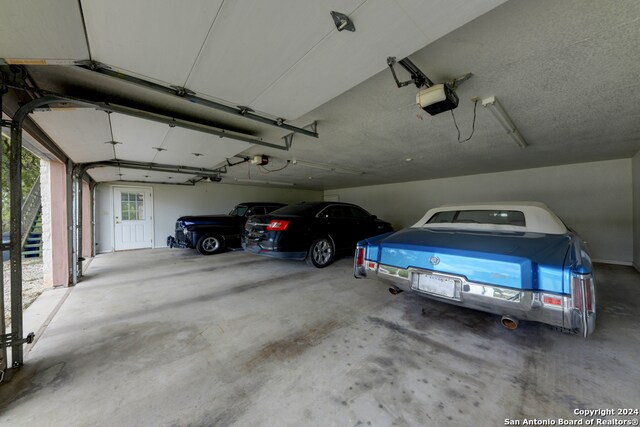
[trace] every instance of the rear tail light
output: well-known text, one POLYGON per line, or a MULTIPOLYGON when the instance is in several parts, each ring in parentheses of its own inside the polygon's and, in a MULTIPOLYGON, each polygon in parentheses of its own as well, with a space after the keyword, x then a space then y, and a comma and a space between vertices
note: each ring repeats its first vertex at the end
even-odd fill
POLYGON ((595 328, 595 312, 596 308, 595 293, 595 285, 594 280, 591 274, 573 274, 571 281, 571 295, 574 312, 577 316, 573 318, 574 326, 581 335, 585 338, 591 334, 595 328))
POLYGON ((595 301, 594 281, 591 275, 574 275, 572 278, 572 299, 574 308, 582 311, 585 306, 587 311, 590 312, 594 311, 595 301))
POLYGON ((282 231, 286 230, 290 223, 290 221, 282 220, 272 220, 269 224, 266 229, 270 231, 282 231))
POLYGON ((354 277, 358 278, 362 278, 366 277, 365 262, 365 248, 358 246, 356 249, 354 263, 354 277))
POLYGON ((356 252, 356 266, 363 266, 365 261, 365 251, 364 247, 357 247, 356 252))

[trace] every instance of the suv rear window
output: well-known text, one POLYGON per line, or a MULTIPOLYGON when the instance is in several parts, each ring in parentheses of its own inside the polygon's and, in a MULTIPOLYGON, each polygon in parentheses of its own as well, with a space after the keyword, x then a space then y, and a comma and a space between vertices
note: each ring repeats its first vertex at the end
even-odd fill
POLYGON ((506 210, 455 210, 451 211, 443 211, 435 213, 427 222, 428 224, 449 223, 461 223, 484 224, 501 225, 522 226, 526 226, 524 213, 520 211, 506 210))

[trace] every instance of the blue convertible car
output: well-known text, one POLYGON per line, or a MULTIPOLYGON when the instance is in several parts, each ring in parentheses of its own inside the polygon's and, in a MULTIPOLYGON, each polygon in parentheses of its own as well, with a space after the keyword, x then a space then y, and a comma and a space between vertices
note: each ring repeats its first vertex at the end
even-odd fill
POLYGON ((390 292, 394 295, 404 290, 413 291, 430 298, 503 316, 501 323, 509 329, 516 329, 519 319, 541 322, 588 337, 595 330, 596 299, 591 260, 580 237, 566 226, 545 204, 533 202, 500 203, 446 206, 429 210, 423 218, 411 227, 394 233, 388 233, 359 242, 356 250, 354 272, 356 278, 375 278, 391 284, 390 292))

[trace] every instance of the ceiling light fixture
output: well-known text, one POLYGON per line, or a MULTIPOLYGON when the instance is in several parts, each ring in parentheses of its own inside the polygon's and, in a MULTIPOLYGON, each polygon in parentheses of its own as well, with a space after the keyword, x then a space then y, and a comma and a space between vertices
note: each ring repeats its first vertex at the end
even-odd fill
POLYGON ((520 133, 511 119, 498 101, 495 96, 482 99, 482 105, 487 108, 488 108, 495 118, 503 127, 508 135, 523 149, 529 146, 520 133))
POLYGON ((294 159, 288 160, 291 164, 296 165, 318 169, 334 172, 351 174, 356 175, 362 175, 366 172, 353 169, 331 165, 329 164, 316 163, 294 159))
POLYGON ((264 184, 274 185, 285 186, 294 186, 294 183, 284 182, 275 181, 259 180, 252 179, 238 178, 234 178, 234 181, 239 182, 247 183, 264 184))
POLYGON ((353 32, 355 31, 355 27, 353 23, 350 18, 346 15, 339 12, 331 11, 330 13, 333 19, 337 29, 339 32, 345 30, 353 32))

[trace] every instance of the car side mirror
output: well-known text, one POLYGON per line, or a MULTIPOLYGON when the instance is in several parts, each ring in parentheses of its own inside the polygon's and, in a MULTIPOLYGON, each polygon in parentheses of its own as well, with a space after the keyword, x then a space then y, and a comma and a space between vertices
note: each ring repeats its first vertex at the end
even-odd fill
POLYGON ((371 215, 370 218, 372 220, 376 220, 377 218, 377 216, 375 215, 371 215))

